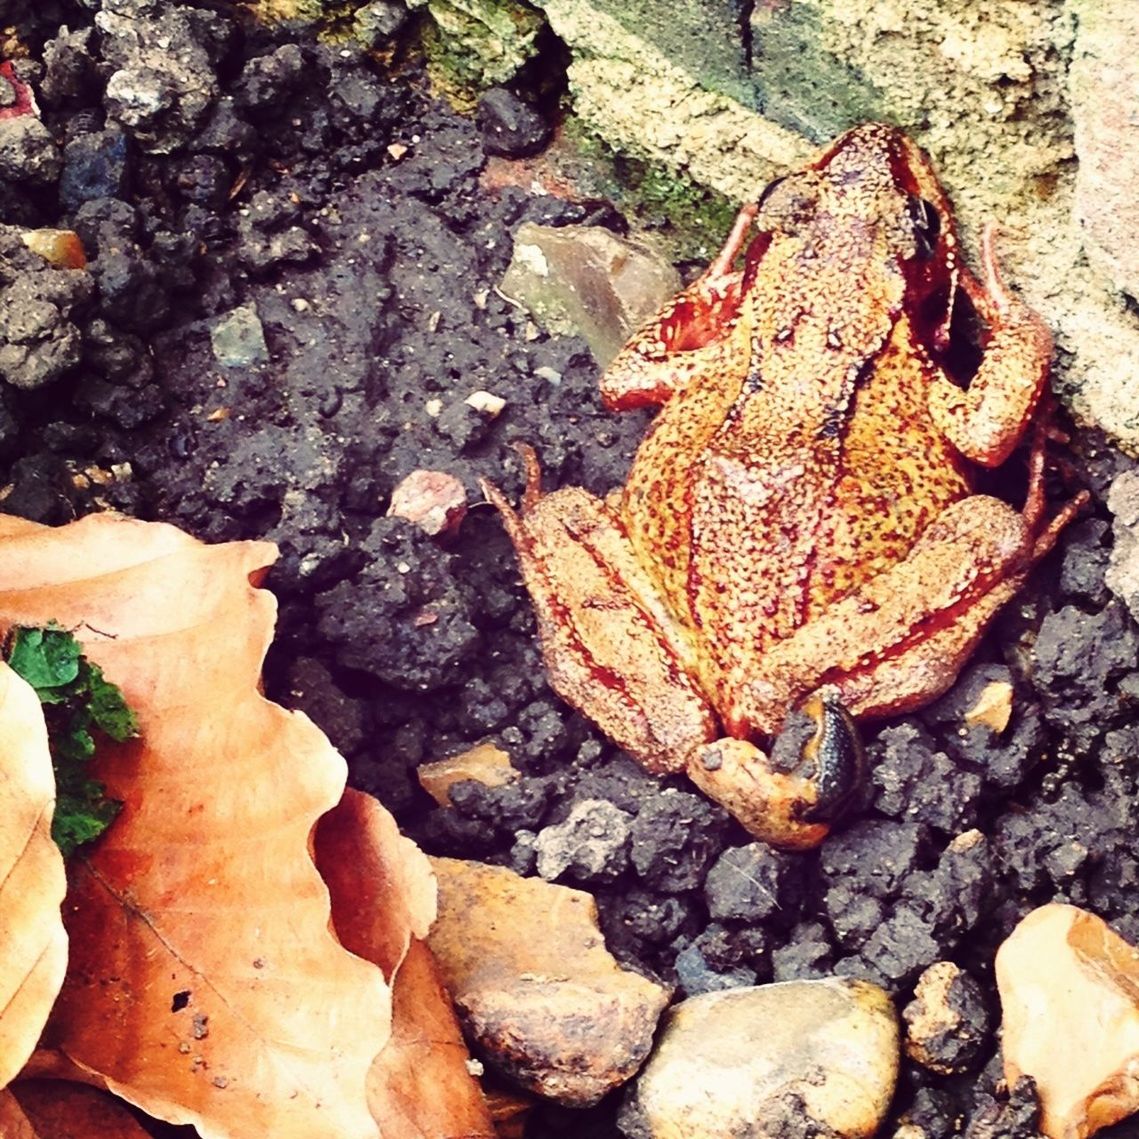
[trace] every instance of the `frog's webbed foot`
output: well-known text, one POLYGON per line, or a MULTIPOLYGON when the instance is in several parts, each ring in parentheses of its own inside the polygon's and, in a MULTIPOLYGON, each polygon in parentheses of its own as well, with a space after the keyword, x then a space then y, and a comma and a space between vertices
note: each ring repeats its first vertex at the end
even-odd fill
POLYGON ((771 759, 747 740, 723 738, 694 750, 688 762, 688 775, 703 791, 726 808, 750 833, 774 846, 789 850, 805 850, 818 846, 862 782, 866 763, 854 723, 840 702, 838 689, 827 685, 805 700, 801 712, 808 731, 792 719, 787 729, 776 741, 771 759), (780 763, 780 751, 792 751, 790 764, 780 763))

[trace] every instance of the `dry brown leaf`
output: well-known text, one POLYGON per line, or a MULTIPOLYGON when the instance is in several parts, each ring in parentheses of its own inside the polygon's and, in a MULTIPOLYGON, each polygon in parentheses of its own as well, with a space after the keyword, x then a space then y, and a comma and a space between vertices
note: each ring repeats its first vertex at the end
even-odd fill
POLYGON ((38 1135, 32 1123, 11 1091, 7 1088, 0 1091, 0 1135, 5 1139, 44 1139, 38 1135))
POLYGON ((72 629, 139 715, 141 739, 101 750, 91 770, 124 805, 119 817, 87 857, 74 860, 65 912, 73 959, 44 1043, 104 1078, 109 1088, 157 1118, 195 1125, 204 1138, 273 1135, 275 1139, 376 1139, 377 1128, 366 1105, 365 1076, 389 1033, 389 993, 379 970, 342 949, 330 931, 329 897, 308 853, 315 820, 338 801, 345 781, 345 763, 310 720, 265 701, 256 687, 276 612, 273 596, 249 584, 275 557, 271 544, 247 542, 207 546, 171 527, 100 514, 58 529, 0 517, 0 627, 56 621, 72 629))
POLYGON ((492 1139, 497 1133, 480 1087, 469 1070, 470 1055, 434 957, 425 942, 414 939, 394 980, 392 1038, 373 1064, 368 1081, 369 1103, 385 1139, 492 1139))
POLYGON ((348 790, 339 806, 322 819, 316 834, 316 860, 331 890, 334 927, 346 947, 379 965, 394 982, 392 1038, 373 1064, 368 1081, 369 1102, 384 1139, 488 1139, 496 1134, 479 1087, 468 1069, 469 1055, 450 1001, 441 983, 433 957, 423 941, 435 915, 435 880, 425 856, 408 840, 400 836, 391 815, 371 796, 348 790))
POLYGON ((333 925, 343 946, 380 967, 389 981, 403 960, 413 937, 424 938, 436 916, 436 883, 428 859, 412 841, 402 836, 392 816, 373 796, 347 788, 338 805, 321 819, 315 834, 315 861, 331 893, 333 925))
POLYGON ((0 661, 0 916, 0 1088, 8 1084, 24 1065, 39 1038, 61 986, 67 963, 67 939, 60 912, 66 886, 63 860, 50 832, 55 793, 55 781, 41 706, 33 689, 0 661))
POLYGON ((6 1125, 9 1118, 18 1124, 21 1118, 30 1130, 15 1132, 23 1139, 71 1139, 149 1139, 148 1134, 123 1105, 107 1094, 88 1087, 54 1080, 28 1080, 20 1079, 8 1089, 8 1101, 0 1104, 0 1136, 11 1139, 6 1125))

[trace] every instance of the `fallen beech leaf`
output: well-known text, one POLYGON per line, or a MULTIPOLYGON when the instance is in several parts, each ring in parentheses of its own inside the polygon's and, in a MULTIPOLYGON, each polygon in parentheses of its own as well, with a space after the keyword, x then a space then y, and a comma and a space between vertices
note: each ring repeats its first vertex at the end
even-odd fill
POLYGON ((469 1069, 470 1056, 449 996, 444 987, 436 961, 425 941, 414 939, 394 980, 392 1037, 373 1065, 368 1080, 369 1103, 385 1139, 493 1139, 497 1133, 480 1087, 469 1069))
POLYGON ((42 1139, 148 1139, 148 1134, 123 1105, 108 1095, 92 1088, 54 1080, 22 1080, 8 1088, 9 1104, 0 1104, 0 1134, 11 1139, 6 1125, 11 1102, 15 1101, 13 1117, 18 1110, 29 1128, 27 1135, 42 1139))
POLYGON ((480 1090, 467 1067, 469 1055, 450 1001, 424 939, 436 912, 435 877, 425 856, 409 840, 400 836, 391 815, 372 797, 349 789, 336 809, 323 817, 315 835, 315 860, 331 889, 333 924, 344 946, 380 966, 391 981, 394 977, 392 1037, 374 1063, 368 1077, 368 1101, 385 1139, 488 1139, 496 1134, 480 1090))
POLYGON ((528 1116, 538 1101, 536 1097, 522 1092, 493 1086, 488 1088, 484 1083, 484 1092, 498 1139, 523 1139, 528 1116))
POLYGON ((392 815, 371 795, 347 788, 338 805, 321 818, 314 836, 314 860, 331 893, 332 919, 339 939, 346 948, 380 967, 389 981, 402 962, 413 937, 424 938, 436 916, 436 881, 428 859, 411 840, 401 836, 392 815))
POLYGON ((0 915, 4 916, 0 926, 0 1088, 9 1083, 27 1060, 39 1038, 61 986, 67 963, 67 939, 60 912, 66 886, 62 855, 50 835, 55 784, 41 705, 32 687, 0 661, 0 915))
POLYGON ((265 701, 256 688, 275 613, 274 598, 249 584, 275 557, 272 545, 245 541, 208 546, 169 526, 98 514, 57 529, 0 517, 0 627, 56 621, 75 631, 89 657, 118 685, 137 715, 142 738, 101 748, 90 769, 124 809, 90 854, 72 862, 65 916, 72 943, 72 963, 43 1042, 104 1079, 109 1089, 158 1118, 195 1125, 203 1138, 274 1135, 274 1139, 375 1139, 378 1131, 366 1104, 365 1076, 389 1033, 389 994, 380 971, 346 951, 329 932, 329 898, 307 849, 315 820, 338 801, 346 779, 345 763, 310 720, 265 701))

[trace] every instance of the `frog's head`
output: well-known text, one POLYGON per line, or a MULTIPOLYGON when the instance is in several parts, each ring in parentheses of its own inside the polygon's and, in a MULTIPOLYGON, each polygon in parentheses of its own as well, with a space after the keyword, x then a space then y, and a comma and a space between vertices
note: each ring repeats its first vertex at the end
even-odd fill
POLYGON ((905 280, 906 306, 920 315, 938 343, 944 346, 958 282, 957 237, 950 204, 924 152, 895 127, 874 122, 851 129, 829 145, 814 163, 771 183, 760 196, 755 227, 761 235, 779 234, 798 238, 817 256, 858 267, 895 264, 905 280))

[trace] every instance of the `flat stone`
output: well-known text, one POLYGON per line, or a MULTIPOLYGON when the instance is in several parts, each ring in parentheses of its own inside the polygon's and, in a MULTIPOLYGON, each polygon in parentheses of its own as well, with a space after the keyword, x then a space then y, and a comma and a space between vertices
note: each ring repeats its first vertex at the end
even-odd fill
POLYGON ((566 334, 579 334, 586 340, 599 366, 607 364, 635 330, 681 287, 677 271, 660 256, 601 227, 585 226, 548 227, 525 222, 516 233, 513 257, 501 284, 502 290, 528 308, 538 322, 551 331, 566 334))
POLYGON ((656 1048, 623 1107, 619 1123, 630 1139, 714 1139, 730 1136, 820 1133, 827 1136, 870 1137, 882 1123, 893 1093, 899 1066, 899 1029, 892 1003, 884 991, 865 981, 830 979, 784 983, 707 993, 686 1000, 670 1010, 656 1048))
POLYGON ((225 367, 240 367, 267 361, 269 356, 262 325, 254 305, 250 304, 234 309, 216 323, 210 331, 212 349, 216 360, 225 367))
POLYGON ((1124 471, 1113 480, 1107 498, 1108 507, 1113 516, 1112 533, 1114 539, 1108 568, 1105 578, 1108 589, 1126 604, 1133 617, 1139 618, 1139 471, 1124 471))
POLYGON ((449 794, 450 787, 456 783, 473 780, 489 787, 503 786, 519 778, 519 772, 512 766, 509 754, 492 744, 482 743, 459 754, 419 765, 416 774, 421 786, 442 808, 451 806, 449 794))
POLYGON ((1003 1011, 1002 1038, 1005 1077, 1010 1087, 1024 1074, 1034 1079, 1041 1104, 1040 1131, 1051 1139, 1083 1139, 1139 1110, 1139 951, 1111 930, 1100 917, 1072 905, 1048 904, 1033 911, 1023 919, 996 953, 995 971, 1003 1011))
POLYGON ((607 951, 597 923, 596 904, 590 894, 518 875, 504 868, 452 859, 431 859, 439 884, 439 915, 428 939, 468 1037, 481 1059, 526 1089, 572 1107, 589 1107, 633 1076, 649 1051, 657 1021, 670 996, 669 989, 621 967, 607 951))

